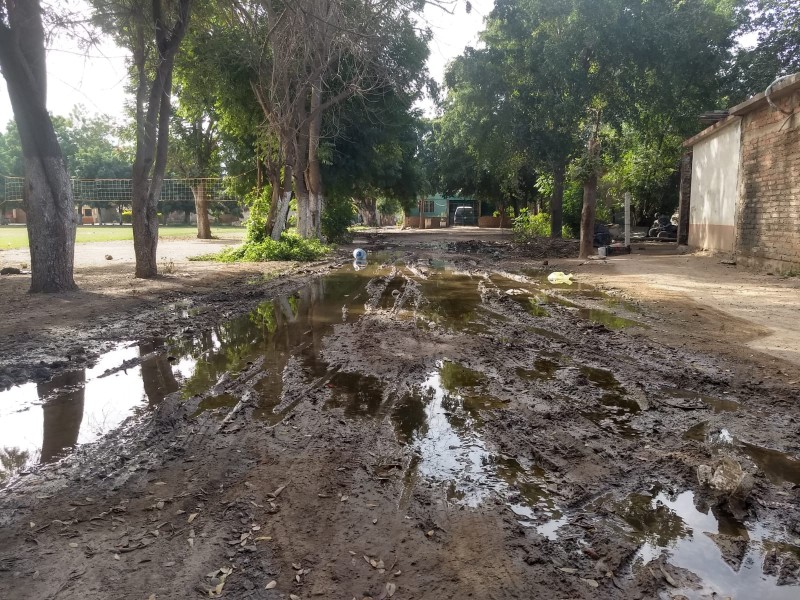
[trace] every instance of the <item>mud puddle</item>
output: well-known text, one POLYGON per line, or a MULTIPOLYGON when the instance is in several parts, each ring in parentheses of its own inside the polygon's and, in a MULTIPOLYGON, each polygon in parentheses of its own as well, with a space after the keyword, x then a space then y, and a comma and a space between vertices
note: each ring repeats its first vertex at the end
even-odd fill
MULTIPOLYGON (((143 415, 161 403, 168 394, 178 391, 185 400, 199 398, 193 417, 210 410, 224 413, 237 404, 241 396, 230 392, 231 382, 258 359, 263 359, 264 365, 260 380, 253 386, 257 399, 256 415, 273 424, 286 413, 273 413, 281 398, 283 371, 291 357, 297 355, 311 365, 324 336, 334 324, 357 319, 369 298, 365 287, 380 269, 379 263, 358 272, 345 268, 317 280, 294 294, 264 302, 250 313, 198 332, 190 328, 181 336, 164 340, 119 343, 101 356, 95 366, 68 371, 45 383, 25 383, 0 393, 0 482, 37 464, 48 463, 63 457, 76 446, 97 441, 132 416, 143 415)), ((183 315, 202 309, 180 303, 171 307, 183 315)))
POLYGON ((617 314, 609 309, 635 314, 641 313, 639 307, 632 303, 611 295, 588 284, 577 282, 572 283, 552 284, 547 279, 547 275, 537 271, 523 271, 524 277, 508 273, 502 275, 492 274, 490 278, 493 284, 500 290, 511 297, 534 316, 544 317, 549 316, 546 306, 557 306, 574 310, 581 319, 603 325, 608 328, 618 330, 634 327, 646 327, 646 325, 633 319, 617 314))
POLYGON ((790 582, 800 554, 800 547, 787 541, 788 535, 781 531, 768 529, 761 524, 738 521, 723 508, 707 505, 691 490, 675 494, 654 488, 645 493, 632 495, 622 500, 605 499, 598 502, 604 509, 615 514, 625 526, 620 532, 639 545, 631 565, 633 569, 646 568, 648 564, 664 555, 671 565, 693 572, 701 580, 697 582, 690 576, 683 581, 677 580, 671 595, 661 595, 665 599, 678 593, 688 598, 707 598, 711 597, 797 599, 798 587, 781 585, 790 582))
POLYGON ((123 342, 104 354, 94 367, 76 369, 60 374, 49 382, 37 384, 32 382, 13 387, 0 393, 0 482, 39 463, 49 463, 61 457, 76 445, 94 442, 117 427, 130 415, 156 405, 169 393, 179 388, 177 382, 171 384, 161 376, 164 365, 152 356, 152 345, 123 342), (124 368, 126 362, 140 362, 135 366, 124 368))
POLYGON ((542 535, 554 527, 551 521, 560 519, 562 515, 547 491, 545 472, 534 464, 524 468, 517 459, 495 451, 488 445, 481 431, 483 420, 491 417, 491 410, 505 410, 505 403, 487 394, 483 388, 486 377, 457 363, 445 360, 411 393, 399 400, 392 415, 399 438, 411 446, 414 453, 407 478, 407 485, 412 485, 420 477, 440 487, 449 502, 475 508, 499 498, 516 516, 519 523, 526 527, 535 527, 544 520, 542 535))

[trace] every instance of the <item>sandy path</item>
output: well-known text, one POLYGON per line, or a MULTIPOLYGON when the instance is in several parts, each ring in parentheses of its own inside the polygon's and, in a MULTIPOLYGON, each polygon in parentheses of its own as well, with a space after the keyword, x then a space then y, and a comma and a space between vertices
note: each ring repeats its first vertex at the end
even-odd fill
MULTIPOLYGON (((642 251, 628 256, 610 258, 606 264, 595 263, 581 269, 581 277, 588 282, 619 288, 632 295, 650 301, 678 300, 686 303, 683 318, 676 317, 676 328, 682 328, 696 319, 695 304, 746 322, 762 330, 762 334, 747 342, 748 348, 800 365, 800 278, 775 276, 721 264, 718 257, 703 255, 658 254, 642 251)), ((720 325, 719 341, 724 342, 729 332, 724 331, 722 321, 720 325)))

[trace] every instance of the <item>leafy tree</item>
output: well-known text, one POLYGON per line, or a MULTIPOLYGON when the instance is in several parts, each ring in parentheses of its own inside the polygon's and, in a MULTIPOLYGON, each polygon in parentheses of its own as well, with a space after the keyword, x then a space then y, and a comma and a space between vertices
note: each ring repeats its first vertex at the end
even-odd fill
POLYGON ((220 138, 217 94, 220 82, 214 80, 217 70, 205 68, 209 57, 205 46, 210 36, 205 26, 213 23, 214 15, 209 10, 209 14, 195 15, 195 22, 201 25, 190 32, 184 44, 184 50, 178 60, 175 67, 176 93, 179 100, 172 122, 173 151, 170 158, 172 169, 183 177, 192 179, 191 185, 197 218, 197 238, 202 239, 211 239, 209 208, 211 200, 208 178, 220 176, 220 138))
POLYGON ((73 276, 74 248, 77 219, 71 187, 65 163, 46 104, 47 77, 46 72, 45 37, 42 8, 39 0, 28 0, 22 3, 3 0, 0 4, 0 70, 5 78, 20 137, 25 177, 24 207, 27 215, 27 225, 31 258, 31 292, 58 292, 76 289, 73 276))
POLYGON ((736 103, 765 90, 768 85, 778 77, 800 72, 800 4, 793 0, 749 0, 745 3, 739 35, 756 35, 758 43, 752 48, 740 51, 736 57, 733 72, 732 102, 736 103))
POLYGON ((687 123, 701 110, 719 101, 719 74, 729 56, 735 20, 729 3, 722 1, 675 3, 668 0, 498 0, 482 35, 484 50, 469 50, 451 71, 450 93, 442 123, 454 123, 447 137, 461 129, 463 155, 473 160, 477 183, 491 181, 498 195, 512 186, 514 168, 527 167, 528 173, 551 173, 551 235, 560 235, 561 208, 566 167, 574 162, 572 172, 585 185, 581 253, 586 256, 592 249, 595 199, 603 170, 605 147, 602 132, 626 122, 648 134, 647 143, 664 147, 664 140, 687 131, 687 123))
POLYGON ((297 200, 299 233, 305 237, 319 236, 326 193, 323 184, 322 163, 325 151, 323 129, 326 113, 357 95, 368 98, 390 86, 402 94, 416 88, 423 72, 410 70, 405 67, 404 51, 418 35, 411 9, 420 7, 393 1, 377 0, 355 5, 337 0, 323 4, 306 0, 289 5, 273 0, 263 0, 246 5, 236 4, 237 26, 245 42, 243 51, 254 74, 253 87, 264 117, 275 137, 267 140, 268 175, 277 201, 272 203, 268 223, 273 239, 278 239, 283 228, 293 187, 297 200))

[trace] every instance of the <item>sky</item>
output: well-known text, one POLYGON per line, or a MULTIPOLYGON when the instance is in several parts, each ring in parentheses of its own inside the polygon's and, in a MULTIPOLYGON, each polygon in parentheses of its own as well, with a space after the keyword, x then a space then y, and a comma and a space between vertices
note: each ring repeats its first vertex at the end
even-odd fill
MULTIPOLYGON (((47 54, 48 78, 48 107, 52 114, 67 116, 77 104, 83 105, 89 114, 106 114, 120 119, 124 113, 124 105, 128 98, 125 88, 127 78, 126 59, 127 51, 117 47, 109 41, 87 53, 82 51, 75 42, 57 37, 47 54)), ((432 31, 434 36, 430 46, 431 55, 428 63, 429 73, 441 83, 446 64, 461 53, 466 46, 476 44, 483 25, 483 19, 492 9, 494 0, 472 0, 472 10, 470 14, 466 13, 465 0, 458 0, 452 15, 430 4, 425 9, 422 20, 432 31)), ((0 78, 0 128, 13 118, 4 79, 0 78)), ((433 111, 433 106, 429 101, 420 106, 427 112, 433 111)))

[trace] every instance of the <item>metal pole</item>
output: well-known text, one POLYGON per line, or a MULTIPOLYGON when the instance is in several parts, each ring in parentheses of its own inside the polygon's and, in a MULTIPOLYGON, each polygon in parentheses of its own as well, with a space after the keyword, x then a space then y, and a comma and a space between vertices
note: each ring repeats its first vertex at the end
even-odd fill
POLYGON ((631 218, 630 211, 630 206, 631 196, 630 192, 625 192, 624 197, 624 208, 625 230, 625 246, 628 247, 630 246, 630 234, 631 226, 630 222, 631 218))

